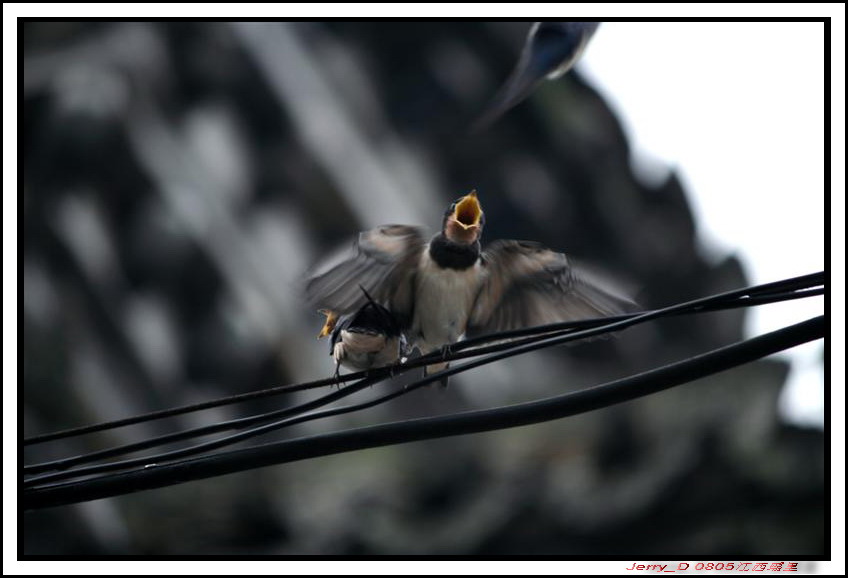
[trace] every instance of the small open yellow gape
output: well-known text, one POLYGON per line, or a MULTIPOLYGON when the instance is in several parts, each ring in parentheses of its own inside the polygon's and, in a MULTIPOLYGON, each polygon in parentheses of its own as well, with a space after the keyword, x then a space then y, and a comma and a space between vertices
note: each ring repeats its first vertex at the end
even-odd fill
POLYGON ((338 320, 339 315, 327 309, 323 309, 318 312, 326 316, 326 321, 319 334, 318 339, 329 336, 332 332, 338 320))
POLYGON ((476 189, 458 201, 455 207, 453 217, 454 221, 466 230, 479 224, 482 213, 481 206, 477 198, 476 189))

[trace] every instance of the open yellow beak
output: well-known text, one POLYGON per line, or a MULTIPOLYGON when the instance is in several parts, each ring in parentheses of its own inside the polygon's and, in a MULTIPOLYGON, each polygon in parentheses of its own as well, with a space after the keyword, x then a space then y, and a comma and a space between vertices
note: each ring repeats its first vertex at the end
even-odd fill
POLYGON ((452 219, 464 229, 467 230, 472 227, 479 226, 482 213, 482 208, 477 198, 476 189, 462 198, 456 205, 452 217, 452 219))
POLYGON ((338 320, 339 315, 329 310, 319 310, 320 313, 326 316, 326 320, 325 323, 317 337, 319 339, 329 336, 332 332, 338 320))

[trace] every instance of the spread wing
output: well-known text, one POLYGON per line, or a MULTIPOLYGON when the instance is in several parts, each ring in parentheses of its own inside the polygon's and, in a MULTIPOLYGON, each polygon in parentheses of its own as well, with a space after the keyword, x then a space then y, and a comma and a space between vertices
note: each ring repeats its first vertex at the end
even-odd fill
POLYGON ((482 256, 486 276, 473 308, 466 332, 469 336, 560 322, 608 316, 636 309, 636 304, 607 283, 574 265, 565 255, 548 249, 539 244, 525 241, 496 241, 489 246, 482 256))
POLYGON ((368 301, 360 285, 379 303, 386 304, 391 311, 401 319, 411 315, 413 279, 421 253, 426 244, 424 228, 402 225, 385 225, 361 233, 351 247, 344 248, 315 267, 307 276, 305 291, 308 302, 313 308, 329 310, 342 315, 354 313, 368 301))

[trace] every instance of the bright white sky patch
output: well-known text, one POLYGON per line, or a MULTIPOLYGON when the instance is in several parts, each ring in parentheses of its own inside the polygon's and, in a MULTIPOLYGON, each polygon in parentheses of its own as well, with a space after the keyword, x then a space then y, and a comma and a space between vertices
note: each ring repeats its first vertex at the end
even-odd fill
MULTIPOLYGON (((702 244, 715 253, 738 253, 754 285, 824 270, 825 169, 825 60, 824 27, 823 23, 604 22, 585 52, 580 68, 607 97, 620 116, 634 144, 634 164, 656 168, 657 164, 676 167, 691 198, 702 244)), ((820 340, 792 350, 793 372, 784 399, 788 418, 798 423, 823 423, 823 380, 820 368, 813 362, 823 351, 820 340)), ((755 336, 823 313, 823 297, 786 304, 762 306, 751 311, 748 333, 755 336)))

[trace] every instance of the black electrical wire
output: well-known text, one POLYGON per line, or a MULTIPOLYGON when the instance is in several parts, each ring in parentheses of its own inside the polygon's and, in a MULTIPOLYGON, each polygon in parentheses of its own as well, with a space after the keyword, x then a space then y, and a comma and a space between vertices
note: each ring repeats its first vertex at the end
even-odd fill
MULTIPOLYGON (((236 443, 284 427, 310 420, 366 408, 389 400, 428 384, 445 375, 449 375, 506 357, 552 345, 547 343, 539 343, 539 339, 533 339, 529 342, 502 344, 492 347, 497 350, 508 348, 506 353, 489 357, 477 362, 460 366, 428 376, 400 390, 381 397, 374 401, 281 420, 222 438, 159 454, 93 466, 79 468, 69 471, 33 477, 24 481, 25 487, 72 478, 97 474, 186 457, 236 443)), ((67 470, 75 465, 101 458, 160 444, 165 437, 169 441, 179 438, 201 435, 246 424, 296 414, 329 403, 374 383, 374 379, 366 379, 342 390, 295 407, 197 428, 188 432, 180 432, 127 445, 46 463, 25 467, 23 472, 30 474, 58 469, 67 470)), ((562 342, 580 339, 605 332, 605 327, 601 326, 577 332, 571 332, 557 337, 562 342)), ((471 355, 480 355, 493 348, 481 348, 472 352, 471 355)))
MULTIPOLYGON (((368 377, 379 380, 416 367, 426 365, 428 360, 445 355, 439 351, 426 356, 421 356, 402 365, 397 365, 299 384, 285 385, 184 406, 157 411, 112 421, 53 432, 30 437, 23 440, 24 446, 37 444, 141 423, 254 399, 320 387, 368 377)), ((487 343, 520 337, 592 327, 618 320, 629 319, 639 314, 630 314, 600 319, 575 321, 502 332, 469 339, 452 345, 449 349, 453 354, 487 343)), ((798 298, 792 291, 825 284, 824 271, 784 280, 732 291, 680 305, 682 311, 693 303, 706 301, 719 302, 726 299, 779 292, 790 298, 798 298)), ((736 306, 745 306, 755 304, 751 302, 736 306)), ((710 305, 706 303, 701 306, 707 310, 710 305)))
MULTIPOLYGON (((391 399, 440 377, 445 374, 437 375, 415 383, 396 394, 389 394, 372 401, 327 411, 310 413, 301 418, 290 418, 354 393, 383 378, 370 378, 329 395, 296 407, 214 424, 91 453, 29 466, 24 469, 24 474, 35 474, 49 471, 66 470, 76 465, 157 446, 169 442, 247 426, 272 419, 279 419, 272 423, 221 439, 198 444, 194 446, 152 456, 86 468, 54 475, 37 477, 26 481, 27 485, 116 470, 152 462, 158 462, 200 453, 227 445, 283 427, 309 420, 370 407, 391 399)), ((709 311, 821 294, 824 289, 814 289, 808 291, 784 293, 773 293, 763 298, 739 299, 735 302, 721 303, 716 301, 724 296, 716 296, 633 316, 624 316, 628 326, 670 312, 679 314, 684 308, 688 310, 709 311)), ((554 335, 557 339, 553 342, 538 343, 542 339, 551 339, 553 334, 549 333, 528 340, 516 341, 486 348, 478 348, 467 354, 455 355, 454 359, 509 349, 508 353, 492 358, 487 358, 472 365, 456 366, 449 374, 455 373, 516 354, 578 339, 609 330, 617 324, 607 324, 593 332, 569 332, 564 335, 554 335)), ((592 320, 595 325, 605 320, 592 320)))
MULTIPOLYGON (((129 468, 151 462, 158 462, 200 453, 235 443, 251 437, 261 435, 271 430, 302 422, 306 419, 286 419, 338 400, 374 383, 375 379, 368 379, 354 385, 298 406, 212 424, 174 433, 154 437, 141 441, 71 457, 25 466, 23 470, 24 475, 36 475, 51 471, 65 471, 64 473, 32 478, 25 481, 25 486, 129 468), (272 424, 255 428, 217 440, 200 443, 194 446, 150 456, 68 471, 75 466, 146 449, 189 438, 202 436, 223 431, 234 430, 274 419, 272 424)), ((307 413, 307 419, 315 419, 366 408, 398 396, 413 389, 410 385, 398 393, 382 397, 375 401, 320 413, 307 413)), ((509 344, 510 348, 537 342, 540 338, 552 336, 547 334, 528 339, 513 341, 509 344)), ((486 353, 485 348, 479 348, 462 357, 486 353)), ((568 340, 581 338, 570 332, 568 340)), ((465 366, 459 366, 459 372, 465 366)))
MULTIPOLYGON (((25 481, 26 487, 73 478, 119 470, 151 463, 160 463, 201 453, 236 443, 243 440, 303 422, 365 409, 390 400, 449 375, 508 357, 577 339, 582 339, 595 333, 606 331, 606 326, 592 331, 572 332, 565 335, 544 336, 545 340, 535 339, 530 342, 512 343, 505 352, 503 347, 477 349, 472 354, 480 355, 490 349, 501 352, 424 378, 398 391, 387 394, 370 401, 328 410, 303 414, 292 417, 293 413, 287 409, 233 421, 247 423, 266 421, 271 417, 286 417, 277 421, 220 439, 197 444, 191 447, 161 453, 156 455, 87 467, 60 473, 34 477, 25 481)), ((51 467, 58 464, 64 467, 91 461, 107 452, 114 455, 136 449, 144 445, 156 445, 154 439, 138 443, 39 465, 38 471, 33 466, 26 472, 47 471, 63 468, 51 467)), ((166 437, 199 435, 232 423, 227 422, 176 434, 166 437)), ((663 310, 640 314, 637 319, 626 319, 632 324, 660 316, 663 310)), ((373 384, 372 379, 362 384, 356 384, 357 391, 366 385, 373 384)), ((316 400, 311 407, 322 405, 321 400, 316 400)), ((779 296, 775 293, 766 299, 774 299, 779 296)), ((709 306, 714 309, 720 305, 715 303, 709 306)), ((677 305, 667 309, 677 309, 677 305)), ((333 399, 342 397, 336 394, 333 399)))
POLYGON ((364 376, 367 372, 358 373, 312 381, 303 383, 278 386, 258 391, 244 393, 199 403, 156 411, 120 419, 33 436, 23 440, 23 446, 38 444, 101 431, 123 427, 154 420, 161 419, 222 406, 280 394, 296 392, 339 383, 364 376))
MULTIPOLYGON (((355 393, 377 382, 378 378, 366 378, 357 383, 331 393, 314 400, 291 407, 273 411, 262 414, 229 420, 174 433, 157 436, 141 441, 76 456, 33 465, 24 467, 24 474, 35 474, 55 470, 65 470, 80 464, 143 450, 193 437, 198 437, 224 431, 237 429, 263 421, 295 415, 333 402, 355 393)), ((210 448, 219 447, 211 444, 210 448)))
POLYGON ((114 496, 271 465, 361 449, 520 426, 566 417, 637 398, 695 380, 825 336, 828 323, 822 315, 803 322, 653 370, 598 386, 546 399, 504 407, 389 423, 272 443, 200 457, 164 465, 153 464, 133 471, 106 475, 92 479, 62 483, 24 490, 21 505, 26 509, 44 508, 114 496))

